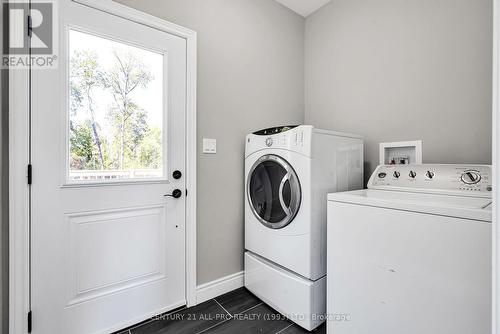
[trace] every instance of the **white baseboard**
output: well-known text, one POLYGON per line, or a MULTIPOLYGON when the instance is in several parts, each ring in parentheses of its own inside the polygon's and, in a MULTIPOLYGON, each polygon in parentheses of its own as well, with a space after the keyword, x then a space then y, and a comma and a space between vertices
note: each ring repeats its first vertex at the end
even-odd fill
POLYGON ((196 290, 196 299, 198 304, 226 293, 239 288, 244 285, 244 272, 242 271, 221 278, 210 282, 199 285, 196 290))

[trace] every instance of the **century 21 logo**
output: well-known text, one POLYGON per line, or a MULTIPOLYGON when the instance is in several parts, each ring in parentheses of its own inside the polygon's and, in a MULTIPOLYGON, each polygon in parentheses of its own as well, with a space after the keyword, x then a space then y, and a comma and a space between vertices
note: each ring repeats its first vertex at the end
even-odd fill
POLYGON ((49 1, 44 2, 32 2, 30 6, 25 2, 15 2, 4 5, 4 11, 8 11, 9 15, 9 34, 8 53, 12 55, 28 54, 29 50, 27 46, 28 40, 27 36, 31 36, 31 55, 48 55, 53 53, 53 35, 54 29, 53 25, 54 21, 53 7, 53 3, 49 1))

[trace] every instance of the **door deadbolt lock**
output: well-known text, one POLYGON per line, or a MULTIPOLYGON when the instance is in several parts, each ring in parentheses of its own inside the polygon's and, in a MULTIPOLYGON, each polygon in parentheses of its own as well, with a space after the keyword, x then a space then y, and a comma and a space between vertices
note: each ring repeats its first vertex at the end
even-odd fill
POLYGON ((172 174, 173 178, 176 179, 180 179, 182 176, 182 172, 178 170, 175 170, 172 174))
POLYGON ((182 191, 180 189, 177 189, 173 190, 172 194, 167 194, 163 196, 167 197, 172 197, 177 199, 181 197, 182 195, 182 191))

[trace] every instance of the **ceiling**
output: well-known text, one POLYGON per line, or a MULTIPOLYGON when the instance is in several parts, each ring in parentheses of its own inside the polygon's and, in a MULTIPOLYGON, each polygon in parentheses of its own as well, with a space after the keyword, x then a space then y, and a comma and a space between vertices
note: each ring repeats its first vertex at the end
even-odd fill
POLYGON ((318 9, 331 1, 332 0, 275 0, 278 2, 294 11, 300 15, 306 17, 314 12, 318 9))

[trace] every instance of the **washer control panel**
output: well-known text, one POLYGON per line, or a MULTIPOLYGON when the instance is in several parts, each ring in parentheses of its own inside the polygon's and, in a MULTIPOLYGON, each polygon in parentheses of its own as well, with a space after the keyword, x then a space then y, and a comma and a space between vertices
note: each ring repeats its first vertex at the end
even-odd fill
POLYGON ((441 193, 458 194, 467 196, 492 197, 492 177, 491 166, 485 165, 458 165, 424 164, 422 165, 383 165, 378 167, 372 175, 368 184, 368 189, 393 189, 401 191, 408 191, 432 193, 441 193))

